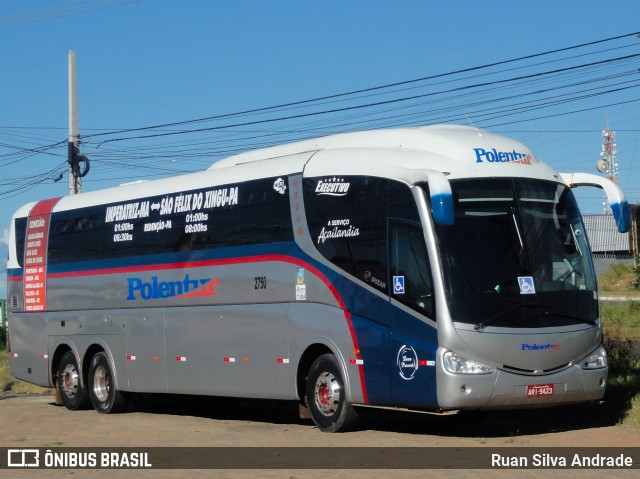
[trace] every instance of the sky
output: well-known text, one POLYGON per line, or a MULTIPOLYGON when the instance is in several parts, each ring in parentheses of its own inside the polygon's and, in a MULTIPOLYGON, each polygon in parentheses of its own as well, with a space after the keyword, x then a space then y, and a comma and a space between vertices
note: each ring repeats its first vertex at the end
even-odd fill
MULTIPOLYGON (((528 145, 538 157, 561 172, 596 172, 605 124, 617 133, 618 181, 631 203, 640 203, 640 60, 640 39, 629 34, 640 31, 640 4, 635 0, 608 1, 566 0, 561 2, 496 0, 311 1, 133 0, 26 0, 0 3, 0 161, 0 257, 6 257, 9 224, 14 211, 24 203, 68 194, 66 164, 68 128, 68 51, 76 52, 81 151, 92 164, 81 188, 86 192, 141 179, 152 179, 205 169, 221 158, 253 148, 343 131, 441 123, 471 124, 510 136, 528 145)), ((601 214, 604 196, 596 189, 577 196, 584 214, 601 214)), ((0 260, 0 297, 6 296, 5 261, 0 260)))

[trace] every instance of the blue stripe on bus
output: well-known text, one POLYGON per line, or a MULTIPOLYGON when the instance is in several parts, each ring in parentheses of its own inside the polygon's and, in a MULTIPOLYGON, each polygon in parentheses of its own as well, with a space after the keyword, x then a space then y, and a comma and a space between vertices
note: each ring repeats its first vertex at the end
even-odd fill
MULTIPOLYGON (((120 258, 48 265, 48 276, 79 276, 89 274, 99 274, 103 271, 117 269, 148 267, 160 269, 168 265, 177 265, 210 260, 239 260, 262 256, 266 257, 283 255, 308 264, 317 269, 333 287, 344 307, 350 314, 350 324, 354 342, 358 345, 363 363, 359 368, 363 376, 363 395, 368 403, 383 405, 420 405, 424 407, 437 407, 434 367, 419 367, 415 377, 408 381, 402 378, 396 361, 397 349, 407 343, 415 349, 419 360, 429 361, 431 365, 435 361, 437 346, 437 336, 435 328, 392 305, 388 298, 383 298, 310 257, 293 242, 284 242, 264 245, 256 245, 120 258), (395 338, 403 338, 400 345, 395 338)), ((22 275, 22 268, 12 268, 7 272, 17 278, 22 275)))

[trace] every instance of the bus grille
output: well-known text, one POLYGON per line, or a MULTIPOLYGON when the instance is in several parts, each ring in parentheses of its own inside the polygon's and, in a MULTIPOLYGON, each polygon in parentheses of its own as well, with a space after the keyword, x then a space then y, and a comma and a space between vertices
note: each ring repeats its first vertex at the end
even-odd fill
POLYGON ((507 365, 503 365, 503 369, 507 371, 513 372, 519 374, 535 375, 536 376, 541 375, 548 374, 560 371, 569 367, 572 363, 566 363, 559 366, 553 368, 542 370, 529 370, 515 367, 507 365))

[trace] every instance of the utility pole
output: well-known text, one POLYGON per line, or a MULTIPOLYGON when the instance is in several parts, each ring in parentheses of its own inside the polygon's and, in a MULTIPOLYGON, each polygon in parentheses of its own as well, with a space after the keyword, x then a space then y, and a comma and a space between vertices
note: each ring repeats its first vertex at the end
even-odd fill
POLYGON ((79 139, 78 113, 77 104, 76 58, 75 51, 70 50, 68 54, 69 97, 69 137, 68 141, 69 183, 69 194, 74 195, 80 193, 81 189, 81 178, 76 173, 77 169, 74 165, 78 151, 79 139))
POLYGON ((75 55, 75 51, 69 50, 69 137, 68 141, 69 185, 69 194, 74 195, 81 192, 81 178, 85 176, 89 171, 90 166, 88 158, 79 154, 79 132, 78 119, 77 96, 76 66, 75 55), (80 168, 80 164, 83 164, 83 169, 80 168))

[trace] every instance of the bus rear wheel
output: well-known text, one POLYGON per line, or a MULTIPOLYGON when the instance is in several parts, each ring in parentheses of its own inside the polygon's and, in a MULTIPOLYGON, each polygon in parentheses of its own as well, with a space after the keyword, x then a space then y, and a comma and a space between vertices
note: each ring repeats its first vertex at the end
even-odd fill
POLYGON ((77 410, 86 408, 88 405, 88 396, 86 388, 83 386, 81 375, 76 358, 72 351, 67 351, 61 358, 58 370, 57 379, 57 389, 62 404, 69 410, 77 410))
POLYGON ((342 373, 334 354, 326 354, 317 358, 313 363, 309 371, 306 388, 306 401, 314 423, 322 432, 344 432, 354 428, 357 420, 357 414, 354 408, 347 400, 342 373))
POLYGON ((103 352, 99 352, 93 358, 90 364, 88 382, 90 399, 96 411, 105 414, 121 412, 127 407, 127 400, 123 394, 116 389, 111 365, 108 356, 103 352))

